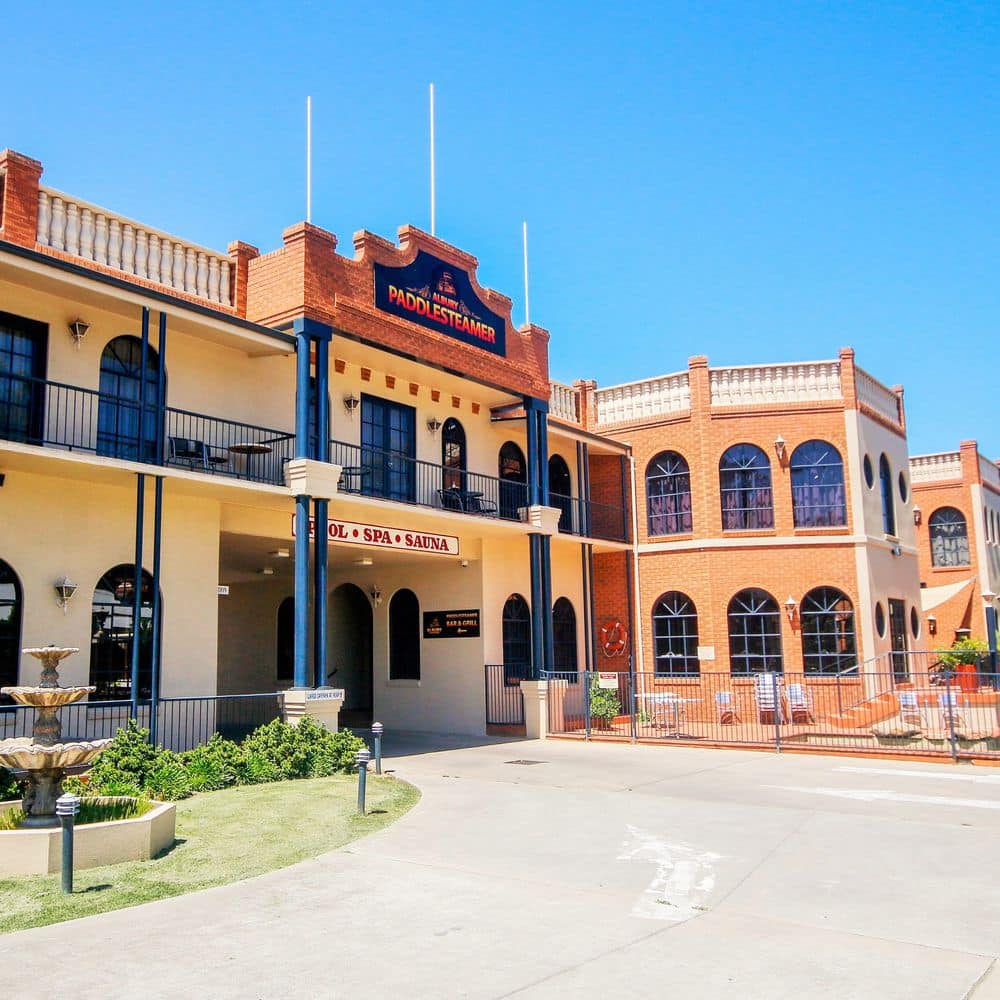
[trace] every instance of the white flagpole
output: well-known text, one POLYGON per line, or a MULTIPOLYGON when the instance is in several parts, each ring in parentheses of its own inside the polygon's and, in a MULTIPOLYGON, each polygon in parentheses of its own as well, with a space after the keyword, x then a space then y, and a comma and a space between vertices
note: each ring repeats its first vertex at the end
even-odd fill
POLYGON ((430 83, 429 91, 430 113, 430 227, 431 235, 436 235, 436 217, 435 182, 435 125, 434 102, 434 84, 430 83))
POLYGON ((529 284, 528 248, 527 224, 525 220, 522 224, 523 244, 524 287, 525 311, 525 326, 530 325, 529 284))
POLYGON ((312 148, 311 109, 311 96, 307 96, 306 105, 306 221, 311 223, 312 168, 311 170, 312 148))

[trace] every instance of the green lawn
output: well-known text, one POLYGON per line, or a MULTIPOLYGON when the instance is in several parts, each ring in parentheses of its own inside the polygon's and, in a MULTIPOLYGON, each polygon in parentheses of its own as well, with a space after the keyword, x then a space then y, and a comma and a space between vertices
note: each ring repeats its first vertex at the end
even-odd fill
POLYGON ((367 777, 367 816, 356 815, 357 777, 340 775, 328 778, 288 781, 202 793, 177 804, 177 842, 173 848, 154 860, 76 871, 73 896, 61 895, 59 875, 0 879, 0 932, 15 931, 130 906, 248 878, 327 852, 390 824, 415 804, 420 795, 414 787, 391 777, 367 777))

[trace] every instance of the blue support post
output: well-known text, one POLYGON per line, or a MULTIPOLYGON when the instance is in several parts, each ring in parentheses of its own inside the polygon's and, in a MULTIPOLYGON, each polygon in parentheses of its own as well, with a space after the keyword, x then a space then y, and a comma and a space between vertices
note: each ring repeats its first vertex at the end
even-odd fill
POLYGON ((156 434, 156 464, 163 465, 165 454, 165 423, 166 409, 165 405, 166 381, 166 369, 165 365, 167 333, 166 315, 162 310, 159 314, 159 329, 158 342, 159 360, 157 390, 156 434))
POLYGON ((549 489, 548 458, 547 419, 547 404, 543 401, 536 401, 536 418, 538 425, 538 454, 540 497, 539 502, 546 507, 550 504, 549 489))
POLYGON ((295 501, 294 627, 294 661, 293 680, 295 688, 305 688, 309 686, 308 624, 309 619, 309 520, 310 498, 306 495, 297 495, 295 501))
POLYGON ((308 437, 309 429, 309 402, 310 360, 311 341, 305 321, 296 321, 294 328, 296 343, 296 407, 295 458, 310 458, 308 437))
POLYGON ((139 711, 139 688, 140 654, 142 580, 145 475, 140 473, 137 477, 135 536, 133 612, 131 655, 131 676, 130 709, 132 718, 138 721, 139 711))
POLYGON ((162 628, 162 602, 160 592, 163 486, 163 477, 158 475, 155 479, 154 508, 153 576, 152 643, 152 656, 150 710, 150 740, 153 746, 157 746, 158 736, 158 707, 161 664, 162 628))
POLYGON ((542 596, 542 615, 543 641, 542 645, 543 659, 543 669, 547 672, 554 671, 554 651, 553 606, 551 579, 550 536, 543 534, 540 538, 542 596))
POLYGON ((544 600, 541 565, 541 536, 533 533, 529 535, 531 607, 532 678, 537 679, 544 664, 544 621, 542 615, 542 609, 544 600))
POLYGON ((590 482, 589 463, 589 446, 585 443, 581 443, 582 456, 581 493, 585 515, 584 534, 588 537, 592 537, 592 516, 590 482))
MULTIPOLYGON (((316 687, 326 686, 327 677, 328 617, 327 593, 328 585, 328 504, 327 499, 315 499, 314 504, 315 518, 314 567, 314 682, 316 687)), ((316 357, 316 372, 317 442, 315 459, 328 463, 330 451, 329 362, 329 342, 330 334, 327 327, 325 334, 313 329, 316 357)))
POLYGON ((991 601, 986 608, 987 642, 988 640, 990 672, 993 676, 989 679, 996 687, 998 663, 997 640, 997 612, 991 601))
POLYGON ((149 325, 150 311, 148 307, 143 307, 141 324, 140 378, 138 408, 137 444, 136 461, 141 462, 145 460, 144 451, 144 431, 147 402, 146 397, 146 372, 149 350, 149 325))

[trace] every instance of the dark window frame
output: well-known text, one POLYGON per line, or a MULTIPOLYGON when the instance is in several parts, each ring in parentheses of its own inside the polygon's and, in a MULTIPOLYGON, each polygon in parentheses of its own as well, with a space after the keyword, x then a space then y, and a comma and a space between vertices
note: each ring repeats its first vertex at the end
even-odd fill
POLYGON ((647 513, 647 532, 649 536, 661 536, 689 533, 693 530, 692 501, 689 465, 685 458, 677 452, 668 449, 654 456, 647 465, 645 474, 647 513))
POLYGON ((823 439, 811 439, 798 445, 792 453, 789 463, 794 527, 800 528, 844 527, 847 523, 847 511, 843 460, 838 448, 823 439))
POLYGON ((837 588, 826 586, 812 588, 803 598, 799 610, 804 673, 819 675, 840 674, 858 669, 857 640, 854 607, 849 597, 837 588))
POLYGON ((389 656, 389 681, 421 681, 421 631, 419 598, 412 589, 402 588, 395 592, 390 600, 388 612, 389 656))
POLYGON ((727 608, 727 622, 730 650, 730 671, 732 676, 751 676, 763 672, 783 673, 782 625, 781 612, 775 598, 761 588, 745 588, 732 597, 727 608))
POLYGON ((928 518, 928 532, 932 566, 936 568, 948 568, 967 567, 971 565, 971 553, 969 541, 967 520, 960 510, 952 506, 943 506, 936 509, 928 518))
POLYGON ((522 595, 515 593, 509 596, 502 609, 502 647, 505 683, 512 685, 519 684, 520 680, 531 676, 532 660, 532 641, 530 607, 522 595))
POLYGON ((774 530, 773 492, 770 460, 762 449, 755 445, 743 442, 729 447, 720 458, 719 468, 720 497, 723 531, 774 530))
POLYGON ((656 676, 700 677, 700 662, 698 654, 698 615, 694 602, 684 593, 675 590, 666 592, 657 599, 652 608, 652 625, 654 668, 656 676))
MULTIPOLYGON (((24 617, 24 605, 23 588, 16 572, 11 565, 4 560, 0 560, 0 686, 14 686, 18 684, 21 652, 21 641, 24 617), (11 588, 13 593, 9 596, 5 595, 6 588, 11 588)), ((8 696, 0 696, 0 703, 6 704, 12 703, 8 696)))
POLYGON ((578 679, 579 665, 577 633, 577 620, 575 610, 568 598, 560 597, 553 603, 553 670, 571 683, 576 683, 578 679))

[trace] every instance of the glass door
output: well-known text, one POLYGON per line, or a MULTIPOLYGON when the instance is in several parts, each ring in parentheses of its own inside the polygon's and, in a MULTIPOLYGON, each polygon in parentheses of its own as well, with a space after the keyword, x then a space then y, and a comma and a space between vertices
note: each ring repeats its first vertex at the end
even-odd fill
POLYGON ((361 404, 361 435, 362 465, 371 471, 364 476, 362 492, 367 495, 411 503, 415 501, 415 408, 363 394, 361 404))
POLYGON ((43 435, 45 387, 44 382, 47 327, 43 324, 5 313, 0 313, 0 437, 9 440, 31 443, 43 443, 43 435))

